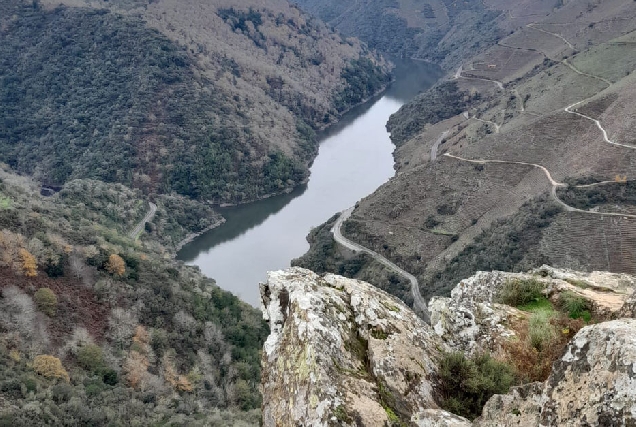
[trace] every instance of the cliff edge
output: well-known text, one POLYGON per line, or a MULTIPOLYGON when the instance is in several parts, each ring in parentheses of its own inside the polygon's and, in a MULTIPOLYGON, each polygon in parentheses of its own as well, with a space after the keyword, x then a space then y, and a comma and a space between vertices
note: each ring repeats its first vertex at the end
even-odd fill
MULTIPOLYGON (((633 313, 635 277, 605 273, 579 273, 545 267, 525 274, 481 272, 457 285, 449 298, 436 297, 429 303, 433 327, 425 323, 399 300, 367 283, 330 274, 321 276, 300 267, 269 273, 268 281, 261 285, 262 311, 271 328, 262 356, 263 426, 428 426, 581 425, 630 425, 636 418, 636 319, 622 317, 633 313), (510 363, 523 344, 528 325, 534 325, 536 314, 531 303, 515 307, 501 302, 510 292, 511 286, 524 288, 529 282, 540 295, 535 302, 559 333, 543 344, 560 352, 550 363, 541 381, 522 381, 523 366, 515 366, 516 384, 507 394, 496 394, 486 402, 481 416, 472 421, 446 411, 448 391, 444 384, 443 364, 448 354, 461 354, 468 358, 487 353, 495 359, 510 363), (579 302, 582 318, 564 315, 564 302, 579 302)), ((529 350, 542 357, 541 347, 529 350)))

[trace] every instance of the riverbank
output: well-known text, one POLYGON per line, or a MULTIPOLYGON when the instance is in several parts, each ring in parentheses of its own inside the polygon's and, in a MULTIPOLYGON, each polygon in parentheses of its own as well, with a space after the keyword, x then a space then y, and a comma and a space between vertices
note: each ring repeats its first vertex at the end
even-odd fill
POLYGON ((256 306, 259 304, 257 284, 265 279, 266 271, 289 267, 291 260, 305 253, 310 248, 305 238, 310 229, 324 222, 336 212, 344 210, 371 193, 394 175, 393 145, 390 140, 385 125, 390 115, 394 113, 409 99, 434 84, 442 74, 438 68, 422 62, 400 61, 394 72, 396 78, 392 84, 365 104, 360 105, 344 115, 341 120, 319 133, 319 152, 310 169, 310 179, 306 185, 287 193, 250 203, 225 208, 219 212, 228 220, 224 225, 203 234, 181 248, 176 258, 199 267, 204 274, 215 279, 219 286, 236 294, 244 300, 256 306))

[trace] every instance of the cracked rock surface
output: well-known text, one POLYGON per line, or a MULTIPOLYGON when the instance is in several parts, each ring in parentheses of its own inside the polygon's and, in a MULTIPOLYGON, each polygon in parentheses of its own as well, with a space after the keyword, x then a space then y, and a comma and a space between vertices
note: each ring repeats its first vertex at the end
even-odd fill
MULTIPOLYGON (((409 423, 414 414, 427 409, 437 410, 436 417, 443 419, 440 412, 454 422, 459 418, 439 410, 435 393, 438 361, 441 352, 448 349, 436 333, 400 301, 367 283, 334 275, 319 276, 308 270, 292 268, 270 273, 267 283, 261 285, 262 311, 272 330, 264 346, 262 380, 264 426, 383 426, 396 418, 409 423)), ((419 424, 424 425, 461 425, 457 424, 419 424)))
POLYGON ((528 273, 480 272, 457 285, 449 298, 434 298, 429 305, 433 327, 429 326, 399 300, 367 283, 330 274, 323 277, 305 269, 295 268, 269 273, 268 281, 261 285, 261 309, 272 330, 263 348, 261 388, 263 399, 263 426, 385 426, 398 425, 424 427, 511 426, 621 426, 636 425, 636 318, 616 318, 634 315, 634 277, 600 272, 582 273, 545 267, 528 273), (555 362, 548 380, 512 388, 507 394, 494 396, 486 403, 481 416, 473 422, 439 409, 438 363, 443 352, 460 351, 469 354, 484 351, 496 352, 503 340, 516 338, 511 324, 527 314, 509 306, 495 303, 497 293, 507 280, 529 278, 545 282, 545 295, 552 299, 567 291, 586 297, 596 313, 611 320, 583 327, 569 343, 562 357, 555 362))

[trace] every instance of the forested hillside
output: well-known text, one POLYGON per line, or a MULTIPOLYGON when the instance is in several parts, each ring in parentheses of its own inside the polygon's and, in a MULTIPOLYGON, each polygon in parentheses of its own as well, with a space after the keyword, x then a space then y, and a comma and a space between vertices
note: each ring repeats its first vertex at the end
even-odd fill
MULTIPOLYGON (((237 426, 257 424, 260 399, 258 388, 260 374, 259 353, 268 330, 257 310, 217 287, 213 280, 204 277, 194 268, 171 261, 160 241, 163 219, 156 217, 138 242, 128 236, 128 232, 147 213, 148 204, 139 190, 88 180, 73 180, 61 194, 46 198, 39 196, 39 186, 31 180, 13 174, 0 167, 0 425, 29 426, 52 425, 88 425, 93 426, 132 425, 237 426)), ((183 233, 197 230, 196 221, 176 215, 183 233)), ((157 201, 160 212, 171 205, 157 201)), ((215 218, 197 218, 201 222, 215 218)))
POLYGON ((148 4, 121 2, 69 7, 14 0, 1 0, 0 5, 0 103, 0 159, 18 171, 30 174, 45 184, 58 185, 79 177, 122 183, 150 193, 174 192, 194 198, 216 202, 243 202, 286 190, 307 179, 307 166, 316 152, 314 131, 338 119, 342 113, 388 84, 387 67, 356 41, 346 41, 284 2, 237 5, 185 3, 172 7, 167 1, 148 4))

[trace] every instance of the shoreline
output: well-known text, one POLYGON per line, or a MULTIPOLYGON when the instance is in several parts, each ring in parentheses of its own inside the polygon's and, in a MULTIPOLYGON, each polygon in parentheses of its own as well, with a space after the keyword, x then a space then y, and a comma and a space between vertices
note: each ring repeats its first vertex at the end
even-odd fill
MULTIPOLYGON (((225 203, 209 202, 213 208, 223 208, 234 207, 253 203, 273 197, 288 194, 295 190, 300 186, 308 184, 310 177, 308 174, 307 178, 298 183, 292 187, 289 187, 279 192, 269 193, 250 200, 233 203, 225 203)), ((355 108, 361 106, 382 94, 396 81, 393 77, 391 81, 373 94, 356 104, 352 105, 342 112, 340 119, 316 129, 315 132, 323 132, 340 123, 344 115, 345 115, 355 108)), ((316 154, 307 164, 307 168, 310 169, 319 152, 316 149, 316 154)), ((317 140, 316 144, 319 148, 320 144, 317 140)))
POLYGON ((193 240, 209 231, 214 229, 220 226, 226 222, 225 218, 221 216, 221 219, 217 222, 205 228, 199 232, 189 234, 177 244, 175 248, 172 252, 172 259, 176 259, 178 252, 186 245, 192 242, 193 240))

